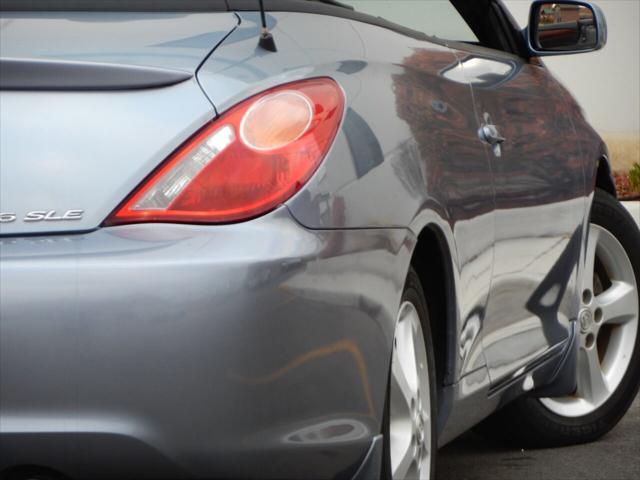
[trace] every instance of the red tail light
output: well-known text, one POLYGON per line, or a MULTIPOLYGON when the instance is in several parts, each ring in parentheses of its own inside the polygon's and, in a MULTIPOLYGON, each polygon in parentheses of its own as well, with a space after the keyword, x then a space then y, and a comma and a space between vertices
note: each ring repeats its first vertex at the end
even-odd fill
POLYGON ((249 219, 270 211, 288 199, 306 183, 321 163, 336 135, 343 114, 344 98, 338 85, 332 79, 320 78, 301 81, 277 87, 249 99, 236 106, 198 132, 165 161, 106 221, 106 225, 147 222, 217 223, 232 222, 249 219))

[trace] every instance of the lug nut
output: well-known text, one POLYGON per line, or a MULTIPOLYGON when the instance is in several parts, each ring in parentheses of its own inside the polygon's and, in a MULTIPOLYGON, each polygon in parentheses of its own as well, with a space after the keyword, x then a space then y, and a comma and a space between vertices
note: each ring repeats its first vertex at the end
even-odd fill
POLYGON ((601 308, 597 308, 594 313, 594 318, 596 323, 601 323, 603 319, 603 312, 601 308))

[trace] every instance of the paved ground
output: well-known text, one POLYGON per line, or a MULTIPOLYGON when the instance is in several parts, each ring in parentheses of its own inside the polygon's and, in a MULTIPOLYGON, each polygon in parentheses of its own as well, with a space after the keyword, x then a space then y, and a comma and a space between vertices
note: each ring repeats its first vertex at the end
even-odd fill
POLYGON ((640 395, 618 427, 601 440, 592 444, 549 450, 521 450, 517 447, 511 448, 490 444, 486 440, 472 432, 465 435, 440 451, 437 468, 437 478, 444 480, 634 480, 640 479, 640 395))

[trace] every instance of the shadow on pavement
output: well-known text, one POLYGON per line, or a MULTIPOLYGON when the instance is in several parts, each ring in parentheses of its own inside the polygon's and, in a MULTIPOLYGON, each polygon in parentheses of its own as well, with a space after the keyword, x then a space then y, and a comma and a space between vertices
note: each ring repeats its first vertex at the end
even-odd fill
POLYGON ((516 445, 510 447, 489 442, 474 432, 468 433, 439 451, 437 466, 437 477, 442 480, 540 480, 635 480, 640 478, 640 397, 638 397, 629 411, 618 426, 600 441, 590 444, 556 449, 536 450, 523 450, 516 445))

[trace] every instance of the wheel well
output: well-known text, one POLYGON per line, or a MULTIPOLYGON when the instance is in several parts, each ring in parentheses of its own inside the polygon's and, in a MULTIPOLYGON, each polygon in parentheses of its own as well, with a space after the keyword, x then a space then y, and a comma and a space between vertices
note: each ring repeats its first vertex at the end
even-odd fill
POLYGON ((617 198, 615 183, 612 174, 609 161, 606 156, 602 156, 599 161, 597 170, 596 179, 596 183, 595 187, 603 190, 610 194, 614 197, 617 198))
POLYGON ((436 376, 438 389, 453 382, 454 377, 452 356, 455 349, 450 345, 455 341, 454 317, 455 313, 453 279, 449 249, 442 233, 436 227, 428 226, 421 231, 411 260, 411 264, 419 278, 426 297, 430 321, 436 365, 436 376))

